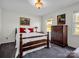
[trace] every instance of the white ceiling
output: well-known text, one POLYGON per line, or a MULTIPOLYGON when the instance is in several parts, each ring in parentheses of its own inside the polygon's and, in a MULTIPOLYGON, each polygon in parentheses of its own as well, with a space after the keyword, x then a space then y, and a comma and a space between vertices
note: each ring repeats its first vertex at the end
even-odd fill
POLYGON ((42 0, 44 4, 43 8, 39 10, 34 7, 34 0, 1 0, 2 5, 2 9, 3 8, 10 10, 16 11, 23 12, 35 15, 40 15, 41 16, 46 14, 50 12, 52 12, 60 8, 63 8, 74 4, 79 2, 79 0, 42 0))

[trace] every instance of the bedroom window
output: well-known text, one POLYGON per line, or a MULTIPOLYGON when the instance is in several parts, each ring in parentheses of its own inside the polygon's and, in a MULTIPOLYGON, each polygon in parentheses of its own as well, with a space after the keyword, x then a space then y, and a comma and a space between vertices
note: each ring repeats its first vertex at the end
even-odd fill
POLYGON ((47 21, 47 32, 50 32, 51 31, 52 19, 50 17, 47 21))
POLYGON ((75 13, 75 26, 74 33, 75 35, 79 35, 79 13, 75 13))

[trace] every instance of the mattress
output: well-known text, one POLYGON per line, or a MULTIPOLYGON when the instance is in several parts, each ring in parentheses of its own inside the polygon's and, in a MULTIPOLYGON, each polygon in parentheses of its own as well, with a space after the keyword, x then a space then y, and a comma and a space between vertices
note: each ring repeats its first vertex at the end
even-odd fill
POLYGON ((42 36, 46 36, 46 34, 33 32, 34 33, 25 33, 21 34, 24 36, 21 37, 34 37, 39 36, 37 37, 42 36))

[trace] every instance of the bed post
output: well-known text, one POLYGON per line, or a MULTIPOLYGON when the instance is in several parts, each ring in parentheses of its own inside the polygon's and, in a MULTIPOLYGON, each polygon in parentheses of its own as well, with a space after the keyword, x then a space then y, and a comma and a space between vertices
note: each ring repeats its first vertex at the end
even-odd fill
POLYGON ((20 34, 20 48, 19 52, 19 56, 21 59, 23 54, 22 47, 22 34, 20 34))
POLYGON ((49 48, 49 32, 47 32, 47 48, 49 48))

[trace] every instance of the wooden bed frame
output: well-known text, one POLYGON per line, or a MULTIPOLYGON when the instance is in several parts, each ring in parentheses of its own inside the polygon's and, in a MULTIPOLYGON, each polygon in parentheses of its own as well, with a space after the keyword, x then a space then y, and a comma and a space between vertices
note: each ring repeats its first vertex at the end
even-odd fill
MULTIPOLYGON (((39 47, 44 46, 42 45, 47 45, 47 48, 49 48, 49 31, 46 36, 47 36, 47 39, 45 39, 33 41, 23 44, 23 39, 28 39, 25 37, 23 38, 21 33, 20 35, 20 44, 19 57, 22 58, 23 56, 23 52, 26 51, 39 47)), ((29 37, 28 38, 29 40, 29 37)))

